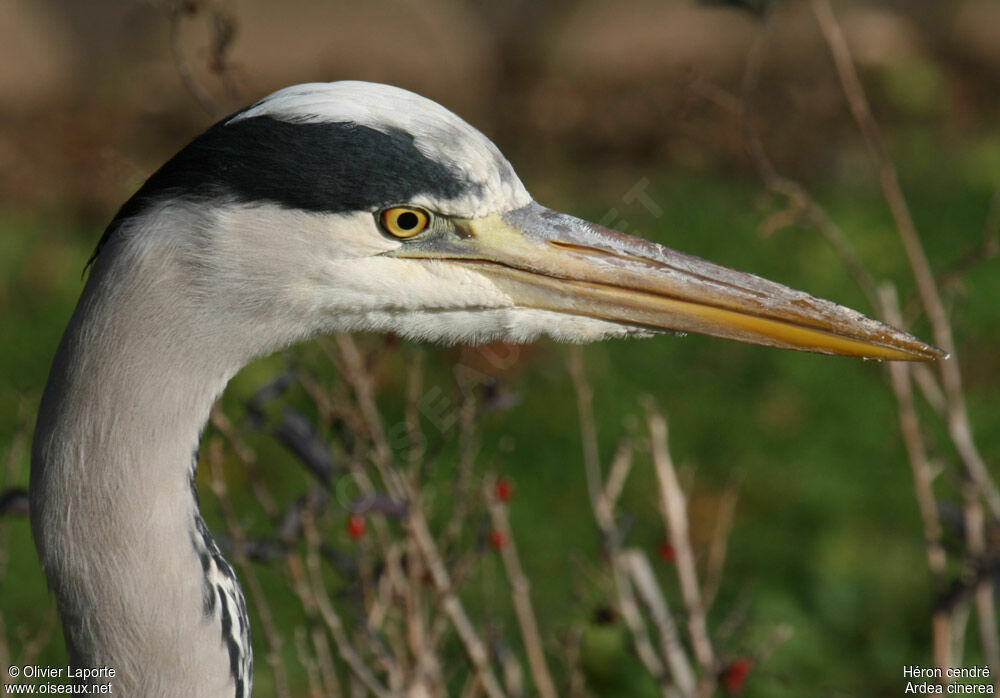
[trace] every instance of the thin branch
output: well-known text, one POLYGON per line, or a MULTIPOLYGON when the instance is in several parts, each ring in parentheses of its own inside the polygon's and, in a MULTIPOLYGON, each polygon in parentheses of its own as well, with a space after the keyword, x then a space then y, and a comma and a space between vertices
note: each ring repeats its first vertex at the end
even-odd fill
POLYGON ((405 482, 394 468, 393 459, 380 413, 375 402, 373 386, 370 373, 365 366, 353 338, 347 335, 337 335, 337 340, 347 372, 345 376, 353 388, 375 449, 376 465, 383 480, 391 493, 399 499, 410 503, 407 525, 408 532, 414 539, 425 562, 444 609, 456 630, 484 690, 492 698, 502 698, 504 694, 489 663, 487 652, 454 589, 451 578, 426 521, 421 504, 407 488, 405 482))
POLYGON ((393 497, 405 502, 405 487, 399 474, 395 469, 392 454, 381 415, 375 400, 375 392, 370 371, 365 366, 354 339, 350 335, 338 334, 336 339, 345 367, 344 377, 352 387, 375 451, 375 464, 380 476, 393 497))
POLYGON ((478 698, 482 692, 482 688, 475 673, 469 675, 463 688, 460 694, 460 698, 478 698))
MULTIPOLYGON (((933 472, 927 455, 922 432, 914 403, 909 364, 902 362, 887 362, 887 368, 893 393, 897 402, 900 430, 910 465, 915 497, 922 520, 928 567, 935 585, 942 586, 946 567, 946 552, 942 542, 942 526, 933 491, 933 472)), ((936 666, 944 672, 952 666, 951 645, 951 622, 946 609, 936 608, 932 615, 932 652, 936 666)), ((899 321, 900 310, 894 288, 887 283, 881 290, 881 305, 885 311, 887 322, 899 321)))
POLYGON ((512 698, 523 698, 525 695, 523 670, 517 657, 506 647, 500 646, 497 651, 499 665, 500 663, 505 689, 512 698))
POLYGON ((577 346, 573 346, 570 351, 568 366, 577 397, 578 416, 580 420, 584 465, 589 496, 595 507, 602 510, 597 513, 602 519, 609 520, 611 515, 602 496, 602 478, 599 459, 599 452, 593 410, 593 393, 586 379, 583 368, 582 350, 577 346))
POLYGON ((568 632, 561 646, 564 654, 562 662, 566 673, 567 695, 571 698, 583 698, 586 694, 586 677, 582 669, 580 657, 582 633, 578 631, 568 632))
MULTIPOLYGON (((943 293, 957 286, 972 267, 995 258, 1000 254, 1000 189, 991 198, 982 229, 979 242, 936 276, 936 284, 943 293)), ((909 324, 920 312, 920 298, 914 298, 907 305, 902 315, 909 324)))
MULTIPOLYGON (((675 698, 677 692, 664 665, 651 642, 648 630, 637 603, 624 561, 619 552, 618 534, 615 528, 613 500, 609 496, 616 488, 601 484, 601 479, 596 432, 592 407, 592 392, 583 367, 582 354, 576 350, 571 352, 568 367, 576 394, 585 469, 587 474, 591 505, 596 524, 603 537, 618 603, 618 609, 632 636, 637 654, 665 698, 675 698)), ((623 463, 618 469, 625 468, 623 463)))
POLYGON ((634 447, 630 439, 625 439, 620 443, 612 460, 608 475, 603 488, 602 497, 608 503, 608 508, 613 511, 621 495, 627 478, 630 473, 633 460, 634 447))
POLYGON ((651 676, 657 683, 663 698, 678 698, 678 693, 649 636, 649 632, 643 619, 626 568, 625 561, 620 553, 616 553, 611 562, 611 568, 618 597, 618 607, 624 621, 631 633, 637 654, 651 676))
POLYGON ((946 418, 948 406, 946 399, 936 375, 926 363, 915 363, 910 366, 910 371, 914 382, 927 403, 943 422, 946 418))
POLYGON ((949 615, 951 635, 951 642, 950 653, 955 665, 961 665, 966 639, 968 622, 971 615, 971 604, 967 598, 962 598, 951 610, 949 615))
POLYGON ((408 441, 408 472, 412 486, 416 487, 420 479, 421 467, 425 460, 426 448, 426 440, 421 428, 420 412, 419 408, 421 396, 423 392, 424 364, 424 352, 415 350, 413 359, 407 373, 407 396, 405 416, 405 423, 408 441))
POLYGON ((403 591, 408 647, 414 659, 413 674, 415 683, 438 686, 441 682, 441 667, 439 659, 436 655, 432 636, 429 630, 424 604, 424 579, 426 571, 416 541, 411 537, 407 539, 406 561, 407 583, 403 591))
MULTIPOLYGON (((295 627, 293 640, 296 650, 296 656, 305 671, 311 697, 318 698, 326 692, 321 684, 321 679, 318 661, 311 655, 306 630, 301 627, 295 627)), ((332 694, 331 698, 336 695, 332 694)))
POLYGON ((812 0, 811 6, 831 54, 851 113, 861 132, 877 170, 882 192, 894 220, 899 237, 908 259, 917 290, 928 316, 935 343, 951 357, 938 363, 949 407, 947 423, 949 433, 968 475, 976 485, 994 517, 1000 518, 1000 494, 974 441, 966 407, 959 364, 949 319, 898 179, 897 173, 883 140, 852 59, 847 42, 828 0, 812 0))
POLYGON ((541 698, 557 698, 558 694, 556 690, 547 665, 542 642, 530 596, 530 583, 523 570, 509 523, 506 506, 493 494, 496 483, 495 478, 486 478, 483 495, 486 501, 494 529, 501 532, 504 543, 500 550, 501 556, 510 585, 512 599, 531 673, 536 688, 541 698))
POLYGON ((415 508, 409 516, 408 525, 426 563, 436 590, 439 595, 442 605, 458 634, 480 683, 486 694, 492 698, 503 698, 504 694, 490 666, 486 649, 453 588, 449 574, 421 512, 415 508))
POLYGON ((734 515, 738 498, 738 484, 734 481, 729 484, 720 499, 718 511, 716 515, 716 522, 708 551, 704 587, 702 594, 703 602, 706 609, 711 608, 720 586, 727 552, 727 545, 732 529, 734 515))
MULTIPOLYGON (((289 552, 285 557, 285 566, 292 590, 298 598, 307 619, 313 627, 309 635, 316 653, 313 660, 322 685, 318 695, 341 696, 340 684, 335 671, 326 634, 322 630, 321 619, 312 587, 308 583, 304 562, 299 554, 289 552)), ((311 513, 307 514, 311 521, 311 513)), ((314 683, 311 677, 310 684, 314 683)))
POLYGON ((661 648, 674 679, 682 695, 693 695, 695 688, 695 676, 680 639, 666 600, 659 587, 652 569, 645 554, 638 550, 633 549, 623 551, 621 555, 639 594, 650 613, 653 624, 658 630, 661 648))
MULTIPOLYGON (((940 581, 945 571, 946 553, 942 543, 942 526, 933 491, 933 474, 915 406, 910 378, 911 373, 909 364, 902 362, 888 362, 887 366, 894 395, 897 401, 900 430, 910 463, 915 495, 922 521, 930 571, 940 581)), ((895 323, 900 317, 900 310, 895 289, 888 283, 881 288, 881 305, 885 308, 887 321, 895 323)))
MULTIPOLYGON (((994 579, 989 575, 979 575, 974 587, 974 604, 984 657, 988 665, 994 668, 993 680, 995 689, 1000 689, 1000 678, 995 671, 1000 665, 1000 637, 998 631, 994 594, 995 586, 994 579)), ((967 483, 964 489, 964 523, 967 548, 974 565, 982 566, 987 563, 986 523, 984 513, 971 483, 967 483)))
MULTIPOLYGON (((389 673, 389 686, 392 691, 399 692, 407 682, 407 676, 412 674, 406 650, 406 642, 396 621, 399 615, 399 598, 405 595, 409 586, 403 560, 404 554, 403 545, 389 539, 382 539, 370 548, 376 548, 374 555, 364 555, 370 560, 373 556, 381 566, 381 575, 374 574, 367 564, 362 566, 362 593, 368 612, 369 622, 364 636, 370 647, 389 673), (376 639, 375 630, 381 631, 383 638, 376 639)), ((370 549, 366 544, 363 549, 370 549)))
POLYGON ((268 517, 274 521, 279 514, 280 509, 264 482, 258 464, 256 455, 252 449, 248 447, 238 431, 217 403, 210 412, 210 423, 224 438, 247 472, 255 497, 268 517))
POLYGON ((710 675, 714 670, 715 659, 707 629, 705 610, 701 597, 694 556, 690 543, 685 497, 680 485, 667 445, 667 426, 664 417, 653 409, 649 409, 647 418, 651 441, 653 460, 660 488, 661 508, 669 539, 674 549, 677 574, 687 616, 688 631, 695 656, 705 674, 710 675))
POLYGON ((764 639, 754 653, 755 661, 759 663, 772 654, 778 647, 789 639, 795 633, 792 624, 782 623, 775 627, 773 631, 764 639))
POLYGON ((458 540, 472 510, 473 504, 476 499, 472 496, 473 468, 479 447, 475 428, 477 404, 473 391, 462 388, 463 397, 458 419, 459 461, 454 480, 453 496, 455 503, 450 517, 442 536, 446 548, 458 540))
POLYGON ((323 581, 319 558, 320 539, 310 515, 303 516, 303 523, 307 544, 306 564, 309 574, 313 601, 333 640, 341 659, 345 662, 355 678, 378 698, 392 698, 392 693, 380 683, 357 653, 344 628, 342 621, 330 602, 328 592, 323 581))

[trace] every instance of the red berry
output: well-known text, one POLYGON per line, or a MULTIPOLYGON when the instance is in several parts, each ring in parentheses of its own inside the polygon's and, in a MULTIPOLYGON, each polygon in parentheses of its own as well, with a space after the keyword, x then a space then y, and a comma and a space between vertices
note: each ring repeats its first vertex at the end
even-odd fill
POLYGON ((659 557, 666 562, 673 562, 675 559, 675 551, 672 545, 668 542, 664 542, 659 545, 658 551, 659 557))
POLYGON ((506 537, 502 530, 494 529, 490 531, 489 540, 491 547, 498 551, 503 548, 506 543, 506 537))
POLYGON ((722 677, 722 684, 727 693, 732 694, 740 693, 743 689, 748 675, 752 668, 753 664, 752 659, 745 657, 738 657, 731 662, 724 670, 722 677))
POLYGON ((496 481, 495 488, 495 495, 500 502, 508 502, 512 498, 513 492, 513 486, 511 482, 505 478, 501 478, 496 481))
POLYGON ((365 519, 359 514, 352 514, 348 519, 346 528, 348 536, 355 540, 359 539, 364 535, 366 527, 365 519))

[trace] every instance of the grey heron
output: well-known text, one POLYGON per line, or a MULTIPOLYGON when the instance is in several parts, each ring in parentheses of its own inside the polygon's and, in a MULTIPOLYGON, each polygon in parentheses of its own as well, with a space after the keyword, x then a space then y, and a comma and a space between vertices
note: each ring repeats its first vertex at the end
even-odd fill
POLYGON ((251 694, 252 666, 248 621, 241 586, 200 516, 194 484, 199 437, 213 402, 238 370, 253 359, 319 333, 369 330, 436 342, 529 341, 543 335, 571 342, 662 332, 693 332, 778 347, 889 360, 932 360, 942 353, 914 337, 834 303, 545 208, 533 200, 504 156, 485 136, 439 104, 398 88, 360 81, 287 87, 210 127, 158 170, 121 209, 99 242, 84 290, 55 356, 39 412, 32 453, 29 512, 38 553, 56 600, 73 666, 113 669, 116 695, 242 698, 251 694))

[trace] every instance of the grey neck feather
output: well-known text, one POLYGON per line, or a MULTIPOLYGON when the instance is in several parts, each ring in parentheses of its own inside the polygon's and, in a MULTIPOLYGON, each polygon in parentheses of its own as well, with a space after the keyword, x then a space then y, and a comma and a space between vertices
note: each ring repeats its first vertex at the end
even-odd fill
MULTIPOLYGON (((180 231, 160 230, 148 236, 143 227, 167 225, 156 217, 135 222, 132 231, 124 231, 101 253, 57 353, 39 413, 33 449, 30 493, 32 525, 42 563, 57 600, 73 664, 83 667, 111 667, 116 671, 115 695, 181 697, 249 696, 249 677, 242 684, 234 674, 249 673, 250 655, 242 596, 235 578, 202 524, 191 484, 191 457, 212 404, 232 375, 260 350, 214 328, 196 294, 186 292, 185 264, 175 247, 180 231)), ((177 225, 210 225, 211 221, 182 220, 177 225)))

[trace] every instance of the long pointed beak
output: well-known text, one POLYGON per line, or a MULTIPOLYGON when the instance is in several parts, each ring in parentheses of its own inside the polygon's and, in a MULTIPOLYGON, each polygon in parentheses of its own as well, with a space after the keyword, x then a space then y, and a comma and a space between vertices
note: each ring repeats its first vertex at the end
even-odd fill
POLYGON ((691 332, 769 346, 874 359, 920 361, 946 358, 943 352, 906 333, 850 309, 744 272, 738 271, 545 208, 535 203, 502 215, 455 221, 457 234, 410 241, 392 256, 447 260, 473 268, 488 277, 519 305, 605 320, 660 331, 691 332))

